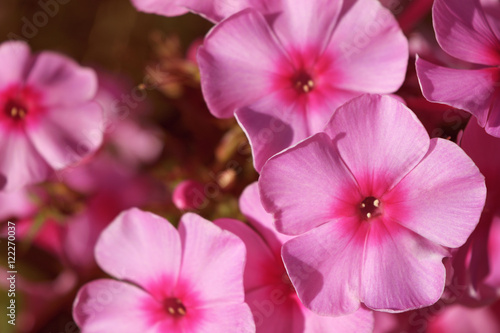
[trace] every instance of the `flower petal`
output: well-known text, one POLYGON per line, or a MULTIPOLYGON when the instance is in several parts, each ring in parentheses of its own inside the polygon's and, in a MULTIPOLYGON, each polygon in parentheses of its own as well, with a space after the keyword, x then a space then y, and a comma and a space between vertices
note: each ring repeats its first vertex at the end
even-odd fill
POLYGON ((100 267, 109 274, 117 278, 134 282, 148 291, 157 298, 167 295, 174 289, 179 273, 181 261, 181 244, 178 232, 167 220, 153 214, 133 208, 121 213, 102 233, 95 247, 95 254, 96 260, 100 267))
POLYGON ((334 114, 332 118, 325 128, 325 132, 337 143, 340 154, 359 184, 361 192, 364 197, 370 196, 379 197, 399 182, 425 155, 428 149, 429 139, 427 132, 415 115, 404 105, 391 97, 375 95, 363 95, 341 106, 334 114))
POLYGON ((239 207, 244 216, 248 219, 250 225, 258 231, 274 253, 280 253, 280 257, 282 244, 292 237, 277 232, 274 226, 274 219, 272 215, 266 212, 261 202, 259 190, 257 182, 254 182, 245 189, 239 199, 239 207))
POLYGON ((455 143, 442 139, 432 139, 429 151, 423 160, 391 191, 381 199, 385 203, 384 214, 411 230, 428 239, 444 246, 455 248, 463 245, 478 223, 485 202, 486 192, 484 178, 472 161, 455 143))
POLYGON ((266 210, 274 215, 277 231, 292 235, 298 235, 339 216, 351 216, 355 214, 349 202, 357 202, 361 199, 354 179, 341 159, 330 138, 325 133, 318 133, 270 159, 263 168, 259 181, 260 192, 263 205, 266 210))
POLYGON ((497 138, 500 138, 500 91, 496 91, 492 103, 490 107, 488 119, 484 128, 488 134, 497 138))
POLYGON ((433 21, 437 39, 441 47, 449 54, 459 59, 474 63, 488 65, 498 65, 500 62, 500 42, 491 29, 485 16, 479 0, 471 0, 466 2, 459 0, 435 0, 433 8, 433 21))
POLYGON ((342 17, 337 26, 326 52, 331 54, 333 61, 332 74, 335 79, 336 87, 346 90, 373 93, 391 93, 397 90, 402 84, 405 77, 409 54, 408 47, 408 42, 401 30, 398 23, 390 11, 382 6, 378 1, 362 0, 355 2, 342 17))
POLYGON ((302 303, 312 311, 320 315, 338 315, 352 313, 360 307, 360 289, 361 267, 363 255, 363 248, 367 231, 366 224, 359 224, 358 217, 337 220, 322 225, 285 243, 282 252, 284 263, 290 278, 302 303))
POLYGON ((406 229, 392 222, 383 221, 379 219, 372 222, 365 246, 361 280, 362 286, 361 297, 366 306, 373 309, 397 312, 428 306, 436 302, 443 293, 445 282, 445 268, 441 260, 448 254, 445 249, 406 229))
POLYGON ((29 46, 25 42, 17 41, 13 41, 9 42, 5 42, 0 45, 0 64, 3 64, 0 67, 0 86, 2 89, 9 84, 21 83, 24 81, 26 73, 29 69, 31 58, 31 52, 29 46))
POLYGON ((4 191, 12 191, 17 190, 28 184, 32 184, 40 182, 44 180, 51 174, 52 170, 30 141, 23 132, 17 131, 0 131, 0 189, 4 191))
POLYGON ((186 213, 181 219, 179 230, 183 248, 183 257, 180 275, 184 284, 182 293, 187 296, 194 295, 199 298, 206 305, 217 303, 221 304, 240 303, 244 300, 243 277, 246 254, 245 245, 238 237, 227 231, 221 229, 210 222, 193 213, 186 213))
POLYGON ((188 12, 188 10, 182 6, 178 4, 176 0, 131 0, 132 3, 137 10, 147 13, 151 13, 165 16, 169 17, 182 15, 188 12))
POLYGON ((51 52, 43 52, 37 56, 27 78, 27 84, 32 86, 43 93, 43 98, 42 102, 45 107, 64 106, 73 106, 81 103, 88 102, 94 98, 97 92, 98 84, 96 73, 92 69, 79 66, 76 62, 62 55, 51 52))
POLYGON ((276 276, 283 274, 284 270, 279 251, 277 258, 261 237, 253 230, 242 222, 231 219, 218 219, 213 223, 222 229, 230 232, 239 237, 245 243, 247 256, 246 261, 244 275, 244 286, 246 292, 275 282, 276 276))
POLYGON ((304 318, 302 311, 302 306, 296 297, 286 294, 287 291, 283 289, 283 286, 270 285, 247 293, 246 301, 251 308, 257 330, 260 333, 275 333, 279 332, 296 333, 303 333, 305 325, 304 318))
POLYGON ((329 332, 358 333, 369 333, 373 332, 374 324, 374 316, 373 312, 361 306, 356 312, 338 317, 326 317, 317 315, 305 308, 303 310, 305 317, 305 322, 306 326, 304 330, 296 333, 306 333, 329 332))
POLYGON ((431 102, 445 103, 454 107, 468 111, 478 118, 479 123, 484 128, 492 102, 492 97, 495 90, 497 77, 500 77, 500 70, 492 68, 488 68, 475 70, 462 70, 447 68, 435 65, 422 59, 418 58, 416 62, 416 67, 420 84, 424 97, 431 102))
POLYGON ((263 14, 272 14, 278 11, 280 7, 280 1, 256 0, 214 0, 210 1, 200 0, 183 0, 182 2, 185 7, 198 14, 214 22, 219 22, 228 17, 238 12, 247 8, 253 8, 263 14))
POLYGON ((255 169, 259 172, 267 160, 274 155, 305 138, 310 134, 304 108, 298 103, 285 104, 279 100, 279 93, 272 93, 249 106, 237 109, 235 115, 240 125, 245 132, 249 140, 251 146, 255 169))
POLYGON ((66 107, 59 109, 47 110, 47 113, 40 119, 40 123, 30 127, 27 133, 33 143, 39 152, 52 167, 57 170, 80 161, 83 158, 94 152, 100 145, 103 139, 103 134, 104 128, 102 111, 100 107, 97 103, 88 103, 77 107, 66 107))
POLYGON ((230 118, 237 108, 247 105, 272 92, 273 78, 280 62, 285 57, 278 41, 271 31, 262 15, 254 10, 246 9, 234 15, 217 25, 205 38, 204 45, 198 50, 198 61, 200 68, 202 89, 205 99, 212 114, 220 118, 230 118))
MULTIPOLYGON (((192 309, 193 315, 189 320, 184 321, 184 329, 182 332, 188 333, 209 332, 245 333, 255 333, 255 326, 249 306, 245 303, 240 303, 242 304, 219 305, 198 309, 192 309)), ((160 330, 154 333, 158 333, 169 332, 164 330, 160 330)))
POLYGON ((86 333, 117 332, 126 333, 149 332, 156 322, 149 320, 152 315, 147 309, 159 308, 160 306, 153 298, 141 289, 127 283, 108 279, 99 279, 91 282, 83 286, 78 293, 74 302, 73 312, 73 316, 78 326, 86 333))
POLYGON ((273 29, 280 39, 285 49, 290 50, 305 51, 311 48, 316 49, 319 55, 327 44, 334 29, 344 0, 333 1, 327 0, 318 0, 314 1, 302 0, 282 0, 280 8, 281 12, 273 22, 273 29))

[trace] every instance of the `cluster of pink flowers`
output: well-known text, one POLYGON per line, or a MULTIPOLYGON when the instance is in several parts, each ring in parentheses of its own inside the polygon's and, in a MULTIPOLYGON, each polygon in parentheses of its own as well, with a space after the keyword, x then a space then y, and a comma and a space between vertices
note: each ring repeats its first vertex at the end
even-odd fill
MULTIPOLYGON (((218 188, 239 188, 239 215, 205 215, 214 186, 190 178, 178 183, 167 204, 184 213, 175 229, 176 216, 146 212, 166 203, 154 173, 142 172, 144 163, 158 159, 166 138, 130 119, 121 119, 119 107, 112 102, 121 92, 114 79, 54 52, 31 53, 26 43, 9 41, 0 46, 0 218, 16 218, 18 237, 33 244, 65 265, 50 293, 75 296, 71 313, 82 333, 190 332, 195 333, 450 332, 500 332, 500 170, 500 2, 483 0, 447 0, 419 1, 403 10, 386 1, 367 0, 131 0, 137 10, 169 17, 193 12, 215 23, 188 64, 199 69, 199 84, 211 118, 235 119, 251 149, 251 162, 259 181, 237 184, 236 167, 214 176, 218 188), (434 34, 413 31, 412 13, 418 16, 431 9, 434 34), (447 133, 435 134, 434 128, 446 128, 448 111, 467 115, 447 133)), ((25 280, 26 293, 39 303, 49 298, 25 280)), ((239 134, 233 128, 223 137, 227 146, 239 134)), ((196 169, 187 157, 179 168, 196 169)), ((32 313, 44 313, 41 307, 32 303, 32 313)), ((197 121, 199 132, 205 120, 197 121)), ((165 162, 161 167, 176 170, 165 162)))

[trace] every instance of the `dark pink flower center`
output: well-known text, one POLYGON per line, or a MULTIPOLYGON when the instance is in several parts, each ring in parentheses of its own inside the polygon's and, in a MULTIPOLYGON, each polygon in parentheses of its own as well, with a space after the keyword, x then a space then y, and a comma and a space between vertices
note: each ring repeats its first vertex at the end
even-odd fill
POLYGON ((359 208, 359 210, 363 219, 368 220, 381 215, 382 213, 382 204, 380 200, 374 197, 370 196, 371 197, 367 197, 360 203, 359 208))
POLYGON ((9 128, 18 129, 22 129, 28 123, 32 124, 43 114, 44 109, 41 105, 41 94, 35 91, 31 88, 27 86, 13 85, 0 92, 0 124, 9 128))
POLYGON ((25 104, 22 101, 14 99, 9 99, 5 104, 3 109, 5 115, 15 121, 20 121, 24 119, 28 113, 29 111, 25 104))
POLYGON ((305 71, 299 71, 292 79, 292 84, 295 89, 300 93, 308 93, 312 91, 314 89, 315 85, 313 78, 310 74, 305 71))
POLYGON ((184 304, 178 298, 172 297, 174 298, 169 298, 164 301, 164 307, 168 314, 176 318, 182 317, 186 315, 187 311, 187 310, 184 304))

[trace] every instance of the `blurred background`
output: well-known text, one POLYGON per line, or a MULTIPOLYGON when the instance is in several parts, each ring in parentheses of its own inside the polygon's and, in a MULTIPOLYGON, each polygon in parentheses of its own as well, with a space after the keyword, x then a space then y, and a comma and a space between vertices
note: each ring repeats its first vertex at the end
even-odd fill
POLYGON ((175 225, 185 210, 195 211, 208 219, 224 216, 240 217, 237 206, 237 198, 246 185, 257 179, 246 138, 233 119, 219 120, 210 115, 202 98, 195 55, 202 38, 213 24, 193 14, 170 18, 139 13, 128 0, 1 0, 0 5, 0 41, 21 40, 28 42, 34 52, 50 50, 62 53, 83 65, 94 68, 99 76, 100 86, 97 98, 106 116, 105 143, 97 153, 81 163, 54 175, 50 181, 15 193, 0 194, 0 226, 4 226, 0 240, 0 305, 1 311, 0 332, 41 332, 46 333, 79 332, 71 317, 71 306, 77 290, 86 281, 105 276, 97 267, 93 258, 93 247, 100 232, 122 210, 136 206, 163 216, 175 225), (6 273, 7 258, 6 221, 16 222, 16 267, 18 272, 16 284, 16 326, 7 324, 6 307, 9 303, 6 273), (175 199, 173 193, 180 183, 175 199))
MULTIPOLYGON (((98 73, 100 86, 96 99, 101 105, 105 115, 104 144, 96 153, 80 163, 55 174, 49 181, 12 193, 0 193, 0 310, 0 332, 78 333, 78 329, 71 316, 72 303, 78 289, 85 282, 106 276, 97 266, 93 257, 93 248, 100 233, 121 211, 131 207, 139 207, 165 217, 175 226, 183 212, 194 211, 210 220, 220 217, 244 218, 238 210, 238 198, 244 188, 259 178, 253 168, 250 148, 245 136, 234 119, 217 119, 210 114, 202 97, 196 60, 196 50, 213 24, 193 14, 170 18, 140 13, 126 0, 0 0, 0 42, 11 40, 25 40, 35 53, 48 50, 62 53, 83 65, 91 67, 98 73), (6 221, 16 223, 16 326, 9 325, 4 314, 8 301, 6 221)), ((429 103, 422 97, 414 69, 416 53, 433 62, 457 67, 466 66, 441 51, 435 41, 430 14, 432 0, 381 0, 397 17, 410 43, 410 57, 406 81, 397 93, 419 117, 431 136, 455 140, 468 121, 468 114, 442 105, 429 103)), ((107 304, 104 295, 99 304, 107 304)), ((408 324, 409 319, 403 316, 401 320, 408 324)))

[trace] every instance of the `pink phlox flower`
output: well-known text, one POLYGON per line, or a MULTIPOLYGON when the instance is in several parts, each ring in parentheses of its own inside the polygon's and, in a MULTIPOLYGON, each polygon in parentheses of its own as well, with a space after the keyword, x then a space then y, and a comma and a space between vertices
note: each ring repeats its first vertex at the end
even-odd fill
POLYGON ((340 1, 285 0, 280 2, 279 12, 273 14, 263 13, 253 8, 246 9, 227 18, 213 28, 206 37, 203 45, 198 52, 202 88, 205 99, 212 114, 220 118, 236 117, 249 139, 253 152, 255 168, 259 171, 269 157, 307 137, 322 130, 336 108, 352 98, 366 92, 386 94, 396 91, 404 80, 408 58, 408 43, 393 15, 376 0, 340 1))
POLYGON ((230 231, 240 237, 245 243, 247 250, 247 260, 244 279, 246 294, 246 300, 252 311, 258 333, 274 333, 278 332, 297 333, 320 333, 332 332, 355 333, 372 332, 373 326, 373 313, 362 307, 353 314, 336 317, 319 316, 306 308, 299 300, 287 274, 281 258, 281 248, 283 243, 293 237, 278 233, 273 226, 273 217, 265 211, 261 203, 256 182, 247 187, 240 198, 240 209, 246 217, 255 231, 240 221, 229 219, 216 220, 215 223, 222 228, 230 231))
POLYGON ((476 226, 485 202, 486 191, 484 178, 472 161, 456 144, 440 138, 430 139, 423 126, 409 109, 391 97, 375 95, 364 95, 345 104, 337 110, 323 131, 272 157, 264 166, 259 181, 261 197, 265 209, 274 216, 277 230, 285 234, 298 236, 284 243, 282 254, 287 271, 302 303, 314 312, 323 315, 352 313, 363 303, 369 308, 392 312, 399 312, 431 305, 441 297, 445 284, 445 268, 442 259, 450 254, 445 247, 456 248, 463 245, 476 226))
POLYGON ((95 249, 96 260, 103 270, 120 280, 102 279, 88 283, 80 290, 75 300, 73 315, 83 333, 114 332, 130 333, 145 332, 231 332, 238 333, 255 332, 255 327, 248 304, 244 303, 243 272, 245 261, 245 246, 239 238, 195 214, 188 213, 182 216, 178 231, 164 218, 136 209, 132 209, 122 213, 101 235, 95 249))

